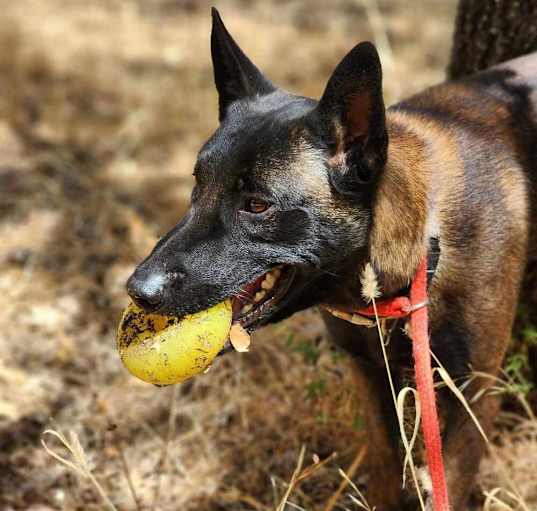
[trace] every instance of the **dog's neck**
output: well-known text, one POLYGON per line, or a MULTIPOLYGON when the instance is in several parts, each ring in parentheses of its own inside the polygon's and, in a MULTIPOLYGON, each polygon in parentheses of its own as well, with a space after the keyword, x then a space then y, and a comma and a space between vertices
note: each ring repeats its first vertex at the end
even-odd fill
MULTIPOLYGON (((436 212, 436 190, 442 183, 435 170, 452 164, 457 156, 453 152, 454 144, 449 141, 448 137, 427 120, 400 110, 386 112, 389 137, 388 159, 379 184, 373 208, 369 247, 364 259, 372 263, 377 275, 379 287, 383 296, 392 296, 407 288, 413 279, 419 264, 428 251, 429 239, 440 235, 436 212)), ((361 305, 361 284, 359 278, 363 268, 354 267, 346 288, 336 300, 341 307, 350 309, 361 305)))
POLYGON ((389 113, 387 118, 389 139, 388 159, 379 184, 373 210, 369 255, 371 262, 378 273, 384 292, 390 293, 407 286, 410 282, 420 261, 426 253, 426 227, 429 210, 428 194, 430 177, 429 164, 431 141, 424 139, 424 133, 417 132, 415 124, 397 114, 393 115, 389 113))

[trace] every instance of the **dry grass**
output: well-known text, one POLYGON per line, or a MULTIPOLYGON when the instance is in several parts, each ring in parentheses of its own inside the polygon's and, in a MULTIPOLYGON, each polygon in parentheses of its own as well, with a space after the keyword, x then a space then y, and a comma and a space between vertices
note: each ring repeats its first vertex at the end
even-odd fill
MULTIPOLYGON (((357 508, 358 493, 339 475, 339 466, 348 472, 359 492, 366 480, 357 461, 363 442, 360 409, 344 357, 326 344, 317 314, 313 310, 256 334, 250 353, 222 358, 209 374, 177 389, 159 389, 137 382, 121 369, 114 347, 115 326, 126 299, 123 288, 126 276, 152 245, 185 211, 190 193, 192 164, 199 144, 216 126, 216 104, 208 50, 209 2, 185 0, 46 0, 23 0, 3 4, 0 25, 0 265, 0 351, 0 508, 42 511, 53 509, 90 511, 104 508, 93 483, 52 460, 39 443, 45 428, 76 434, 91 474, 117 509, 275 510, 283 501, 286 511, 296 506, 309 510, 357 508), (284 500, 303 445, 303 470, 298 471, 284 500)), ((318 96, 338 59, 358 40, 376 37, 384 53, 387 102, 441 80, 448 52, 454 1, 422 0, 420 9, 402 0, 310 2, 283 0, 276 2, 216 1, 236 38, 273 80, 297 92, 318 96)), ((499 424, 496 446, 528 503, 537 502, 531 479, 537 457, 537 442, 532 421, 517 418, 517 424, 499 424)), ((483 490, 507 486, 493 460, 486 460, 480 477, 483 490)), ((51 437, 46 440, 62 457, 68 455, 51 437)), ((504 509, 490 502, 489 510, 504 509)))

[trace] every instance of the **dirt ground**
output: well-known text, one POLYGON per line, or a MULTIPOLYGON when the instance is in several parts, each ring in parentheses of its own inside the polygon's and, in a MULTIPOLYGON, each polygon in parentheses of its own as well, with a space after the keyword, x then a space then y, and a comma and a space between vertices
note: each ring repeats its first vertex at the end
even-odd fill
MULTIPOLYGON (((342 481, 338 468, 350 471, 359 487, 368 481, 358 464, 365 441, 357 396, 349 375, 347 358, 326 343, 317 313, 312 310, 255 334, 252 352, 223 357, 208 374, 182 386, 159 389, 133 379, 121 366, 115 348, 115 328, 125 303, 124 280, 157 239, 181 217, 188 204, 196 151, 218 123, 209 48, 210 3, 204 0, 22 0, 1 3, 0 31, 0 510, 61 511, 109 509, 90 479, 55 461, 41 445, 42 437, 59 455, 72 459, 54 436, 41 436, 46 428, 78 436, 87 467, 117 510, 275 510, 283 498, 304 446, 304 467, 325 458, 293 489, 285 509, 328 510, 331 497, 337 510, 358 509, 356 492, 349 486, 336 493, 342 481)), ((455 0, 360 0, 251 2, 244 0, 214 1, 239 44, 274 82, 296 92, 318 97, 337 62, 357 41, 368 39, 376 41, 383 59, 387 104, 442 79, 449 52, 455 0)), ((480 510, 537 509, 537 425, 519 410, 501 415, 492 453, 483 463, 475 499, 480 510), (493 494, 508 505, 484 501, 484 493, 493 494), (508 493, 519 494, 526 504, 518 504, 508 493)))

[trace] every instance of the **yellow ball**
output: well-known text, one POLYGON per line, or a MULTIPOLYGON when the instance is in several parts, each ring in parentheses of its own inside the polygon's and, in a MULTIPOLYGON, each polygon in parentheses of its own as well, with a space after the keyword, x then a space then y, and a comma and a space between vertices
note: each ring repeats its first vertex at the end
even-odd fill
POLYGON ((132 302, 125 310, 118 329, 117 346, 122 362, 131 374, 146 382, 161 385, 180 383, 206 370, 221 350, 227 340, 232 320, 232 309, 231 302, 229 299, 206 310, 179 319, 155 314, 147 314, 132 302))

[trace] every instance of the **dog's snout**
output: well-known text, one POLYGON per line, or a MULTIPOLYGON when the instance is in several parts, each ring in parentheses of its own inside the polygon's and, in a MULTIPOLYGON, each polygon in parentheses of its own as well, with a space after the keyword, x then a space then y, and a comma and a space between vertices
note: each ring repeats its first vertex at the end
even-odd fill
POLYGON ((155 270, 145 270, 137 269, 127 282, 127 292, 135 303, 147 312, 154 312, 161 308, 165 301, 167 290, 168 277, 165 273, 155 270))

